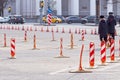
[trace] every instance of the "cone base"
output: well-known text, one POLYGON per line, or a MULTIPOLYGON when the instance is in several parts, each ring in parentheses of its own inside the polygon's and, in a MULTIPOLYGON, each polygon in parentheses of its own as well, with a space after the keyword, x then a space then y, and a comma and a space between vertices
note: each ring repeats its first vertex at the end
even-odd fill
POLYGON ((2 46, 5 47, 10 47, 8 46, 2 46))
POLYGON ((77 45, 73 45, 71 48, 71 45, 68 45, 68 46, 69 49, 73 49, 77 48, 77 45))
POLYGON ((106 62, 109 63, 119 63, 116 61, 109 61, 111 62, 106 62))
POLYGON ((92 73, 92 71, 87 71, 83 70, 79 70, 77 71, 69 71, 69 73, 92 73))
POLYGON ((11 57, 8 59, 17 59, 15 57, 11 57))
POLYGON ((91 66, 85 69, 97 69, 99 67, 95 66, 91 67, 91 66))
POLYGON ((53 41, 57 41, 55 40, 50 40, 53 41))
POLYGON ((107 66, 107 63, 103 63, 99 65, 97 66, 107 66))
POLYGON ((39 50, 41 49, 35 48, 31 49, 34 50, 39 50))
POLYGON ((81 41, 85 41, 83 40, 78 40, 81 41))
POLYGON ((58 57, 54 57, 57 58, 70 58, 67 56, 56 56, 58 57))

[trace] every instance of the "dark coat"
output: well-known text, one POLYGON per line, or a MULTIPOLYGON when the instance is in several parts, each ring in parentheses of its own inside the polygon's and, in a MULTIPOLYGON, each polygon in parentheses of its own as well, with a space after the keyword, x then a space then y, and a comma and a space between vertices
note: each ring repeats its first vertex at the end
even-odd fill
POLYGON ((107 20, 108 32, 109 33, 115 33, 115 29, 116 21, 114 18, 114 16, 110 15, 107 20))
POLYGON ((107 24, 105 20, 101 20, 99 23, 98 32, 99 33, 101 37, 107 37, 108 32, 107 28, 107 24))

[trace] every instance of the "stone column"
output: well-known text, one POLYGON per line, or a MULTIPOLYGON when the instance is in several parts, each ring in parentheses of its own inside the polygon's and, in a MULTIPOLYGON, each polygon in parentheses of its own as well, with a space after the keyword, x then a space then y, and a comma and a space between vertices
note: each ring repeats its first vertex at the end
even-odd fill
POLYGON ((96 15, 96 0, 90 0, 90 15, 96 15))
POLYGON ((67 0, 70 1, 68 5, 69 5, 69 14, 72 15, 79 15, 79 1, 81 0, 67 0))
POLYGON ((20 15, 20 3, 21 5, 20 1, 22 0, 16 0, 16 14, 20 15))
POLYGON ((108 0, 107 3, 107 14, 108 16, 109 12, 113 12, 113 1, 112 0, 108 0))
POLYGON ((62 3, 61 0, 56 0, 56 5, 57 15, 62 15, 62 5, 61 7, 62 3))

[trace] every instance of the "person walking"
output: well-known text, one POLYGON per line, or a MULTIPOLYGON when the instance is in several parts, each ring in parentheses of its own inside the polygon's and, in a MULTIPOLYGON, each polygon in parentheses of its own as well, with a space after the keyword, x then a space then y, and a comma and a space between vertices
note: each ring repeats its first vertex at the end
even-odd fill
POLYGON ((108 34, 110 37, 111 38, 115 39, 115 30, 116 32, 115 27, 116 23, 117 24, 115 19, 113 15, 113 12, 109 12, 109 15, 107 21, 108 30, 108 34))
POLYGON ((98 33, 99 35, 100 41, 104 41, 107 42, 107 35, 108 33, 107 28, 107 24, 105 19, 103 15, 101 15, 100 18, 98 29, 98 33))

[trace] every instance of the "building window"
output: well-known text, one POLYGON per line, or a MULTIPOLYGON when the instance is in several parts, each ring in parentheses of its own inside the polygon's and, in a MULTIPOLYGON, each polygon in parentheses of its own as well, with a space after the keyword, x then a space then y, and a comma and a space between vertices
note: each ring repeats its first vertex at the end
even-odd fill
POLYGON ((87 9, 87 7, 85 6, 83 6, 82 9, 87 9))

